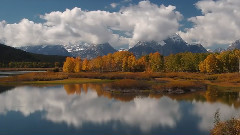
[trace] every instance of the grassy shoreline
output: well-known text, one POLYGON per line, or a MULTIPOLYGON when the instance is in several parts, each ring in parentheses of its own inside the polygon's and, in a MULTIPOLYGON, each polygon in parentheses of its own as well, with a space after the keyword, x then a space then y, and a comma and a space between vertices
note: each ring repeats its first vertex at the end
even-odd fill
POLYGON ((58 73, 50 72, 45 72, 41 73, 28 73, 21 75, 13 76, 4 78, 0 78, 0 85, 15 84, 65 84, 82 83, 109 82, 113 82, 117 80, 128 79, 139 81, 150 81, 154 83, 160 84, 159 87, 165 86, 166 87, 170 86, 179 87, 177 86, 184 87, 189 87, 193 86, 198 87, 202 85, 214 85, 222 87, 233 87, 240 88, 240 74, 238 73, 215 74, 192 73, 182 72, 160 73, 154 73, 140 72, 136 73, 130 72, 110 72, 104 73, 92 72, 70 73, 56 72, 58 73))
POLYGON ((45 81, 22 81, 6 82, 0 82, 0 85, 7 86, 25 85, 49 85, 54 84, 52 85, 61 84, 74 84, 91 83, 105 83, 112 82, 112 80, 100 79, 96 79, 80 78, 72 78, 70 79, 57 80, 45 81))

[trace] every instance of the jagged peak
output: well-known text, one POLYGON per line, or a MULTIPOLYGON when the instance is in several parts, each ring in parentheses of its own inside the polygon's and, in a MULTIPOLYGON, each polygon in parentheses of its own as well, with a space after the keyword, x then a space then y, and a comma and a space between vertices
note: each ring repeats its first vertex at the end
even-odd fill
POLYGON ((170 39, 174 41, 175 42, 185 42, 181 37, 180 35, 176 33, 177 34, 174 34, 168 37, 167 39, 170 39))

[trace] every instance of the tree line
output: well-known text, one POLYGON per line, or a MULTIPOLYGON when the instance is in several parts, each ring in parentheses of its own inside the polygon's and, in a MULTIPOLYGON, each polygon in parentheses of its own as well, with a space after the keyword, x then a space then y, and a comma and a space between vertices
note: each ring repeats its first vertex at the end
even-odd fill
POLYGON ((240 50, 234 50, 232 51, 226 51, 219 53, 215 53, 208 55, 206 59, 204 61, 200 62, 199 67, 200 72, 211 73, 224 73, 235 72, 239 72, 239 64, 240 54, 240 50))
POLYGON ((8 62, 10 63, 5 64, 7 63, 0 63, 0 67, 3 68, 47 68, 60 67, 63 65, 59 62, 51 63, 53 62, 8 62))
POLYGON ((98 57, 90 60, 86 59, 83 60, 79 57, 75 58, 71 57, 67 57, 65 63, 64 61, 63 71, 66 72, 79 72, 83 71, 104 72, 115 72, 119 71, 128 72, 142 72, 147 71, 156 72, 171 71, 178 72, 183 71, 183 72, 187 71, 192 72, 199 71, 198 67, 199 63, 205 59, 207 55, 208 54, 204 54, 198 53, 199 54, 189 53, 182 53, 165 57, 164 57, 159 53, 158 52, 143 56, 139 58, 136 58, 133 53, 126 51, 119 51, 121 52, 116 52, 112 54, 110 53, 107 55, 98 57))
POLYGON ((90 71, 93 72, 120 72, 118 71, 127 72, 145 72, 143 71, 152 72, 194 72, 215 73, 238 72, 239 68, 238 69, 239 64, 240 52, 239 50, 235 50, 231 51, 227 51, 220 53, 193 53, 189 52, 174 54, 169 55, 164 57, 158 52, 143 56, 139 58, 136 58, 133 53, 127 51, 123 51, 112 53, 114 54, 110 53, 104 56, 100 56, 90 60, 86 59, 82 59, 79 57, 75 58, 71 57, 67 57, 65 63, 64 61, 63 70, 64 72, 73 73, 90 71))

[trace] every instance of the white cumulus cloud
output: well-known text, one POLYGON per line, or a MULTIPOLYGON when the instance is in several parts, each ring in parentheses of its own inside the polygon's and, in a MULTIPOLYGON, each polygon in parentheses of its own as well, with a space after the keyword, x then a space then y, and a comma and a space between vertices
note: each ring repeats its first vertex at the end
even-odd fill
POLYGON ((193 28, 189 28, 184 32, 179 32, 182 37, 182 38, 189 42, 199 42, 208 47, 217 44, 223 45, 225 44, 229 44, 234 41, 238 39, 240 39, 240 2, 239 0, 203 0, 196 3, 196 7, 202 11, 202 16, 198 16, 190 18, 189 17, 189 21, 193 22, 194 24, 193 28))
POLYGON ((170 6, 158 5, 154 4, 149 1, 141 1, 136 5, 131 5, 121 8, 119 12, 98 11, 84 11, 79 8, 67 9, 63 12, 58 11, 47 13, 41 16, 45 23, 38 23, 25 19, 24 19, 18 23, 13 24, 9 24, 5 21, 0 22, 0 42, 13 46, 37 45, 74 44, 81 42, 93 43, 95 44, 109 42, 114 46, 130 44, 133 45, 138 41, 147 41, 154 40, 158 41, 162 40, 178 31, 179 25, 182 15, 176 11, 174 6, 168 5, 170 6), (128 36, 121 33, 130 33, 128 36))

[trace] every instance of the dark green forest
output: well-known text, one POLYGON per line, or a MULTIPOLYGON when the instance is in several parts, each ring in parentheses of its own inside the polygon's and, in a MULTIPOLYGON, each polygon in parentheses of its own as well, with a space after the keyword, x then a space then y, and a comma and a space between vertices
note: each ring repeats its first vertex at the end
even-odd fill
POLYGON ((5 67, 18 68, 35 68, 40 67, 44 68, 51 67, 55 67, 55 65, 61 66, 63 62, 64 62, 66 58, 65 56, 47 55, 35 54, 26 52, 19 49, 16 49, 12 47, 1 44, 0 45, 0 67, 5 68, 5 67))

